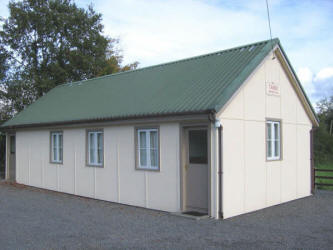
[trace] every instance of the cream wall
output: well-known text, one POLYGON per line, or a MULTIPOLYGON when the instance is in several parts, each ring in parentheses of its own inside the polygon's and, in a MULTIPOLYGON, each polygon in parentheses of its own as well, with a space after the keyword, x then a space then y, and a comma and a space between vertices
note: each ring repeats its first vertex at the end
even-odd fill
POLYGON ((310 132, 312 124, 278 59, 272 60, 272 56, 268 56, 242 87, 232 100, 218 116, 223 126, 223 214, 225 218, 256 210, 310 195, 311 191, 310 170, 310 132), (265 126, 266 118, 282 119, 282 161, 266 161, 265 126), (280 96, 266 95, 266 82, 274 82, 280 85, 280 96))
POLYGON ((180 212, 179 182, 179 124, 175 123, 160 124, 160 172, 135 170, 134 126, 114 126, 104 127, 104 168, 94 167, 86 167, 85 162, 85 148, 86 132, 85 128, 63 129, 63 165, 49 163, 50 139, 50 130, 16 131, 17 160, 16 164, 17 172, 16 178, 18 183, 92 198, 173 212, 180 212))

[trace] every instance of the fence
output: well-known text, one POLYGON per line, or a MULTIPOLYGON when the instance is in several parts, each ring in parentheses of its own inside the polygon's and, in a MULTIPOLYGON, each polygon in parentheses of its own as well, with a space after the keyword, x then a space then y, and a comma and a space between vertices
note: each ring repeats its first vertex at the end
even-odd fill
POLYGON ((332 186, 333 188, 333 169, 323 169, 315 168, 315 186, 319 187, 326 186, 332 186), (317 182, 320 180, 332 180, 331 183, 323 182, 317 182), (319 172, 326 172, 326 176, 325 174, 322 174, 318 175, 319 172))

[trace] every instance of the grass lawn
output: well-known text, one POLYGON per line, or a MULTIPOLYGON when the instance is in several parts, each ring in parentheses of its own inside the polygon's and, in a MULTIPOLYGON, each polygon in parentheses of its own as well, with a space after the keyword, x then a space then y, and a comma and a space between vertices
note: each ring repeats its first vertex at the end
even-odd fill
MULTIPOLYGON (((319 164, 314 168, 323 169, 333 170, 333 162, 325 164, 319 164)), ((318 183, 322 183, 333 184, 333 179, 324 179, 316 178, 315 182, 318 183)), ((316 171, 316 176, 329 176, 333 177, 333 172, 321 172, 316 171)), ((333 190, 333 186, 318 186, 317 188, 319 189, 332 190, 333 190)))

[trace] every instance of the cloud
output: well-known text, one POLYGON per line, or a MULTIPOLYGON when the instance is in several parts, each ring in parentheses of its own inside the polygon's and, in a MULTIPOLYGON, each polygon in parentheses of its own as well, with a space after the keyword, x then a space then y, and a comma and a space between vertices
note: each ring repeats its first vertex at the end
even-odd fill
POLYGON ((327 98, 333 95, 333 67, 330 67, 324 68, 320 70, 315 75, 309 68, 303 67, 305 68, 300 68, 297 70, 297 74, 304 88, 312 103, 315 103, 324 98, 327 97, 327 98))
POLYGON ((313 74, 311 70, 307 67, 302 67, 304 68, 300 68, 297 72, 297 74, 299 78, 301 81, 301 82, 305 83, 312 82, 313 78, 313 74))
POLYGON ((96 10, 113 10, 109 12, 103 11, 103 17, 105 25, 105 33, 114 36, 120 37, 125 57, 125 61, 138 60, 144 66, 201 54, 219 50, 259 40, 263 40, 267 38, 267 24, 265 20, 266 16, 264 10, 259 16, 244 9, 232 9, 205 1, 187 0, 180 1, 172 0, 165 1, 161 0, 150 1, 144 0, 128 1, 130 0, 116 1, 112 1, 95 2, 96 10))
POLYGON ((310 96, 312 96, 315 91, 315 87, 313 82, 314 78, 313 72, 307 67, 302 67, 297 70, 297 75, 302 84, 302 85, 305 89, 307 94, 310 96))
MULTIPOLYGON (((326 68, 322 68, 324 69, 320 70, 316 76, 315 80, 318 81, 325 80, 333 77, 333 67, 328 67, 326 68)), ((333 85, 333 80, 332 83, 333 85)))
MULTIPOLYGON (((105 26, 105 33, 111 36, 120 38, 126 63, 137 60, 144 66, 211 52, 252 42, 268 39, 269 35, 265 2, 254 0, 245 1, 239 0, 227 1, 209 0, 184 0, 180 1, 172 0, 124 0, 120 1, 112 0, 107 1, 101 0, 94 0, 94 8, 103 14, 103 22, 105 26)), ((269 0, 273 35, 279 37, 292 63, 296 68, 303 67, 308 67, 315 71, 333 64, 333 57, 326 57, 333 49, 333 33, 331 29, 333 22, 333 1, 325 1, 315 2, 308 0, 299 1, 285 0, 269 0)), ((77 1, 81 6, 86 7, 90 0, 77 1)))

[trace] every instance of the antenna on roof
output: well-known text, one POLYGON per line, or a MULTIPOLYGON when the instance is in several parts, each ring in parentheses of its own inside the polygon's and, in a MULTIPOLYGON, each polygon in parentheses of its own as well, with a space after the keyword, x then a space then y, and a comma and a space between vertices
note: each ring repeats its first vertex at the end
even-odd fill
POLYGON ((268 23, 270 35, 271 44, 272 48, 273 58, 271 59, 275 59, 274 53, 273 51, 273 47, 272 34, 271 30, 270 17, 268 2, 268 0, 266 0, 267 14, 268 19, 268 23))

